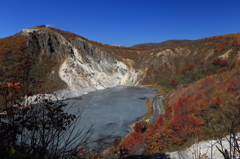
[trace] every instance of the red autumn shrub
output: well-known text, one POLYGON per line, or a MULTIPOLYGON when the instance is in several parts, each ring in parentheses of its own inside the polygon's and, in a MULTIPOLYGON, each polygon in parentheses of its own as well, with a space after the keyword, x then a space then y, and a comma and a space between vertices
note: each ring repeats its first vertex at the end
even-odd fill
POLYGON ((207 90, 212 91, 212 87, 215 85, 216 81, 214 78, 210 77, 205 77, 207 78, 204 78, 201 82, 199 89, 200 90, 207 90))
POLYGON ((177 85, 177 81, 173 79, 170 81, 170 85, 172 86, 176 86, 177 85))
POLYGON ((85 150, 82 148, 77 152, 76 156, 84 156, 82 155, 86 154, 85 150))
POLYGON ((166 112, 164 116, 165 121, 166 120, 170 120, 172 118, 172 114, 173 110, 172 106, 169 106, 166 110, 166 112))
POLYGON ((172 134, 173 138, 176 138, 177 143, 180 144, 187 139, 193 135, 196 135, 201 129, 202 123, 203 125, 202 121, 195 116, 191 114, 183 114, 185 115, 181 115, 177 116, 172 120, 170 124, 170 128, 173 130, 172 134))
POLYGON ((237 60, 235 59, 230 67, 230 69, 232 69, 236 67, 238 65, 240 65, 240 60, 237 60))
POLYGON ((192 70, 194 67, 194 65, 190 65, 186 68, 189 70, 192 70))
POLYGON ((128 150, 130 154, 136 154, 139 150, 144 148, 144 145, 145 139, 144 135, 136 132, 132 132, 123 142, 123 148, 127 149, 128 150))
POLYGON ((114 148, 118 148, 117 147, 119 144, 120 143, 118 139, 116 137, 114 140, 114 145, 113 143, 114 148))
POLYGON ((143 129, 145 128, 146 123, 147 122, 141 121, 137 123, 136 122, 133 128, 135 132, 139 133, 143 133, 143 129))
POLYGON ((194 109, 194 101, 192 97, 190 96, 187 97, 179 98, 178 102, 174 104, 173 105, 174 115, 180 115, 192 113, 194 109))
POLYGON ((218 107, 221 103, 222 105, 222 98, 221 97, 217 97, 216 101, 215 102, 215 103, 218 107))
POLYGON ((187 69, 181 69, 183 70, 179 70, 178 73, 185 73, 187 69))
POLYGON ((164 119, 164 115, 162 113, 158 118, 155 124, 155 125, 159 128, 163 127, 164 122, 163 117, 164 119))
POLYGON ((232 86, 233 85, 229 85, 228 84, 227 89, 231 91, 236 90, 236 87, 232 86))
POLYGON ((230 83, 227 87, 227 89, 233 91, 237 89, 239 89, 240 85, 240 83, 237 79, 232 77, 230 80, 230 83))
POLYGON ((220 58, 217 58, 213 60, 212 64, 215 65, 220 65, 222 61, 220 58))
POLYGON ((232 69, 236 67, 236 63, 232 63, 232 66, 231 64, 230 69, 232 69))
POLYGON ((217 72, 226 72, 228 69, 228 67, 225 67, 218 69, 217 72))
POLYGON ((222 67, 228 66, 228 61, 226 60, 222 60, 220 64, 222 67))

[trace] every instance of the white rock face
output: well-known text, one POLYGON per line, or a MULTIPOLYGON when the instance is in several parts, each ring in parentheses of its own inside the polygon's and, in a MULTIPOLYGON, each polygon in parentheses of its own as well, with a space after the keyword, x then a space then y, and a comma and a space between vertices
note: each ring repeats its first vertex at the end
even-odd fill
MULTIPOLYGON (((229 152, 230 149, 229 138, 230 140, 229 136, 227 136, 221 139, 222 144, 222 148, 220 145, 220 140, 214 140, 204 141, 197 143, 193 144, 192 146, 188 148, 184 151, 168 152, 161 154, 151 155, 155 158, 162 156, 164 156, 164 158, 173 159, 224 159, 224 157, 219 151, 216 146, 222 150, 225 151, 225 149, 229 152)), ((239 144, 240 144, 239 137, 239 133, 236 138, 238 143, 239 144)), ((235 152, 237 153, 236 156, 238 157, 239 153, 235 152)), ((234 144, 233 140, 232 143, 233 144, 234 144)), ((232 150, 233 151, 233 147, 232 150)), ((233 152, 231 153, 233 154, 233 152)))
MULTIPOLYGON (((204 141, 194 144, 189 148, 185 150, 185 153, 189 156, 195 159, 196 157, 201 156, 206 156, 211 159, 224 159, 223 155, 220 153, 216 146, 217 146, 221 149, 220 143, 219 140, 211 140, 207 141, 204 141)), ((221 139, 221 140, 223 147, 223 152, 225 149, 229 151, 230 149, 229 138, 230 140, 229 136, 225 136, 227 137, 221 139)), ((240 141, 238 141, 238 144, 240 144, 240 141)), ((238 136, 237 138, 239 138, 239 133, 238 136)), ((233 142, 232 143, 233 145, 233 142)))
POLYGON ((85 54, 84 56, 79 53, 77 49, 73 49, 73 54, 66 59, 62 64, 59 70, 59 75, 62 80, 65 81, 68 86, 68 90, 63 90, 59 92, 61 96, 67 97, 71 97, 83 94, 88 92, 106 88, 110 87, 114 87, 118 85, 137 85, 139 82, 139 76, 141 73, 141 71, 137 72, 133 69, 127 67, 123 62, 117 61, 113 64, 109 63, 106 58, 102 58, 100 62, 96 62, 96 60, 92 57, 85 54), (87 58, 87 62, 85 62, 87 58))
POLYGON ((22 102, 21 105, 24 106, 33 105, 41 103, 46 99, 50 100, 51 101, 63 100, 64 98, 58 96, 53 94, 47 94, 43 93, 45 94, 37 94, 32 96, 24 97, 22 102))
POLYGON ((35 32, 33 31, 38 31, 38 29, 22 29, 22 30, 21 34, 25 36, 29 34, 30 33, 35 32))

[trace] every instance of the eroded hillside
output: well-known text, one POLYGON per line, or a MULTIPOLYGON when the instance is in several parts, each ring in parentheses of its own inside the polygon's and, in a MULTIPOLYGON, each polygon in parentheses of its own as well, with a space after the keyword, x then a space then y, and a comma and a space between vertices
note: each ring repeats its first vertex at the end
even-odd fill
POLYGON ((73 33, 53 28, 47 28, 44 26, 39 26, 29 29, 25 29, 11 37, 0 39, 1 53, 2 59, 1 64, 2 75, 4 75, 12 69, 16 70, 16 66, 12 62, 4 63, 4 61, 10 61, 21 57, 22 59, 17 62, 22 63, 23 57, 27 57, 29 61, 30 74, 38 80, 35 85, 41 84, 43 90, 50 93, 55 91, 64 90, 62 93, 73 92, 86 92, 109 87, 113 87, 117 85, 135 85, 158 84, 166 78, 175 76, 179 70, 183 69, 190 65, 196 65, 201 62, 210 63, 214 59, 218 57, 225 59, 230 63, 235 59, 240 57, 239 47, 240 41, 240 34, 236 34, 212 37, 196 41, 187 44, 167 46, 154 49, 148 49, 121 47, 114 47, 89 40, 73 33), (14 46, 21 42, 21 48, 14 46), (9 71, 3 69, 8 65, 9 71))

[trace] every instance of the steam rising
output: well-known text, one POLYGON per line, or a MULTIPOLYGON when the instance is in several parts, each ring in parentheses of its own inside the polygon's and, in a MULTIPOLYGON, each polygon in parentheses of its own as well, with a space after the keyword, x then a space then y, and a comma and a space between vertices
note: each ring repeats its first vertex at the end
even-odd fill
POLYGON ((54 26, 54 24, 49 24, 51 25, 46 25, 46 28, 54 26))

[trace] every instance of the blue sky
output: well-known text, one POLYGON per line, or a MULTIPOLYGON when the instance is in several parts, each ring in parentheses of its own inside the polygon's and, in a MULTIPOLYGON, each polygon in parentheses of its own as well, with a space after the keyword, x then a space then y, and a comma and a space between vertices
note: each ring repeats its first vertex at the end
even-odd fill
POLYGON ((30 0, 0 0, 0 38, 10 36, 20 31, 25 28, 30 28, 39 25, 55 24, 53 27, 63 30, 73 32, 88 39, 100 42, 104 44, 127 46, 131 46, 135 44, 151 42, 160 42, 172 39, 188 39, 193 40, 218 35, 240 32, 240 0, 30 0))

